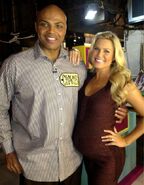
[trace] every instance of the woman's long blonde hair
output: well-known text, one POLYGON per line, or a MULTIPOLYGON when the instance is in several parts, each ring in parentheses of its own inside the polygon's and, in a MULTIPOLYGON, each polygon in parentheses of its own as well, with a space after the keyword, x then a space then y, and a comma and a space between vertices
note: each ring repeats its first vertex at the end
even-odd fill
POLYGON ((92 52, 98 39, 106 39, 110 40, 113 44, 114 50, 114 60, 112 63, 111 68, 109 81, 111 82, 111 87, 110 91, 111 91, 112 98, 116 103, 118 106, 124 103, 126 99, 126 96, 127 92, 122 89, 126 86, 125 85, 131 82, 131 74, 130 70, 126 67, 126 62, 124 52, 121 45, 120 41, 116 34, 115 34, 110 31, 106 31, 104 32, 100 32, 96 34, 94 39, 91 45, 89 52, 89 62, 91 62, 91 58, 92 52))

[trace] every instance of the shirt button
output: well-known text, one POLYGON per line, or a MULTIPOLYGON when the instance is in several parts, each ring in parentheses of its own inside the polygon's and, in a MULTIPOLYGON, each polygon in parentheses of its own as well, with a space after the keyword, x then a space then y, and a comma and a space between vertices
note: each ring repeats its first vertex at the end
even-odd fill
POLYGON ((58 95, 60 96, 61 94, 59 91, 58 95))
POLYGON ((61 107, 58 109, 62 111, 64 109, 61 107))
POLYGON ((64 123, 60 123, 61 127, 63 124, 64 123))
POLYGON ((64 138, 61 137, 58 139, 62 140, 64 138))

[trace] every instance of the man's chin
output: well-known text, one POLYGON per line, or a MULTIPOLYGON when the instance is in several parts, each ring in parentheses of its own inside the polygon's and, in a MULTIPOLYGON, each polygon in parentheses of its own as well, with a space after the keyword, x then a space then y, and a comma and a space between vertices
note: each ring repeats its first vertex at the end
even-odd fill
POLYGON ((48 50, 58 50, 62 47, 60 46, 49 46, 45 48, 48 50))
POLYGON ((48 46, 47 47, 43 47, 43 51, 46 52, 57 52, 55 53, 59 52, 59 51, 61 47, 61 46, 54 47, 50 46, 52 47, 48 46))
POLYGON ((61 45, 51 44, 46 44, 48 43, 43 44, 41 43, 40 45, 43 50, 59 50, 61 47, 61 45))

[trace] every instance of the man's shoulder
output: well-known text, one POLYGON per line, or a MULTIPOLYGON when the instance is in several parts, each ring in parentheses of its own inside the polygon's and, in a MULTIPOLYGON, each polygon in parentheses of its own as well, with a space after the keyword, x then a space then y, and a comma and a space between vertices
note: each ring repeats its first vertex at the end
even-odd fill
POLYGON ((12 55, 14 59, 15 58, 22 57, 27 57, 31 54, 33 53, 33 47, 26 49, 12 55))
POLYGON ((17 53, 12 54, 5 59, 2 66, 7 67, 5 66, 10 67, 17 65, 17 64, 28 60, 32 57, 33 53, 32 55, 33 51, 33 48, 29 48, 29 49, 22 51, 21 51, 17 53))
POLYGON ((29 48, 29 49, 22 51, 21 51, 17 53, 11 54, 7 59, 6 57, 5 61, 12 61, 10 62, 17 61, 26 60, 26 59, 31 57, 33 54, 33 48, 29 48))

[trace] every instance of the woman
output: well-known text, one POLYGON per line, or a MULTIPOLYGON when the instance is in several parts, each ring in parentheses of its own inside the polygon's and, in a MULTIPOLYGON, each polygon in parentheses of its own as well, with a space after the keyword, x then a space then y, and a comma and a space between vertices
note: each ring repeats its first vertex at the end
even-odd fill
POLYGON ((144 99, 134 83, 132 82, 131 77, 130 71, 126 67, 126 63, 123 51, 119 40, 117 36, 113 33, 108 31, 96 34, 95 38, 91 46, 89 54, 89 60, 93 68, 93 72, 89 74, 86 80, 84 85, 81 89, 79 93, 79 100, 78 113, 77 118, 76 125, 73 136, 75 145, 78 151, 82 153, 84 157, 84 161, 86 169, 88 176, 88 185, 116 185, 123 168, 125 160, 125 156, 124 147, 131 143, 139 137, 144 133, 144 123, 140 122, 134 132, 124 138, 119 135, 114 128, 115 124, 115 118, 114 114, 116 109, 127 102, 131 104, 136 111, 142 116, 144 116, 144 99), (103 135, 105 131, 106 135, 103 135))

